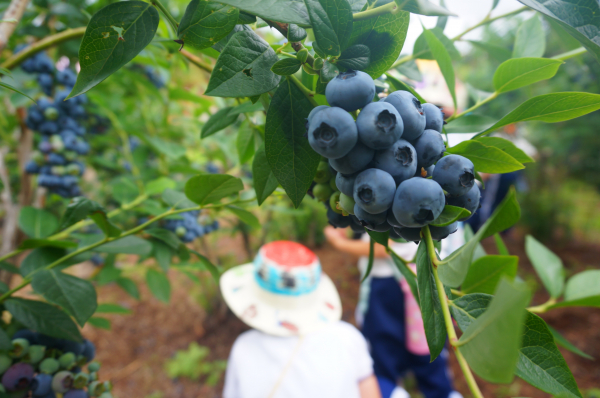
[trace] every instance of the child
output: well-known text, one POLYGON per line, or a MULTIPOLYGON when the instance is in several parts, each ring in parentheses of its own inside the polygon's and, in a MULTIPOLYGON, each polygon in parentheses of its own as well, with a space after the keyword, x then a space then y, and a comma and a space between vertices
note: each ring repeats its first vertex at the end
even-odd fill
POLYGON ((317 256, 307 248, 297 243, 285 241, 267 243, 259 251, 253 263, 235 267, 222 274, 220 286, 223 297, 228 306, 239 318, 253 329, 241 334, 234 343, 229 359, 225 379, 223 398, 381 398, 365 339, 355 327, 340 320, 342 312, 340 298, 332 281, 323 273, 317 256))
MULTIPOLYGON (((447 349, 431 364, 420 311, 408 285, 402 278, 382 245, 375 245, 375 257, 370 276, 362 283, 356 314, 357 323, 369 343, 374 363, 374 368, 383 398, 399 398, 408 397, 408 393, 397 385, 398 379, 404 376, 408 371, 412 371, 417 381, 419 388, 426 398, 460 398, 461 394, 454 392, 447 368, 447 349)), ((364 233, 362 241, 352 240, 347 237, 347 231, 327 226, 325 232, 326 238, 338 250, 360 256, 359 267, 362 276, 366 271, 369 250, 368 235, 364 233)), ((390 240, 390 247, 402 258, 409 261, 415 258, 418 245, 411 242, 402 244, 390 240)), ((463 243, 461 231, 457 231, 444 241, 446 248, 441 255, 444 256, 463 243)))

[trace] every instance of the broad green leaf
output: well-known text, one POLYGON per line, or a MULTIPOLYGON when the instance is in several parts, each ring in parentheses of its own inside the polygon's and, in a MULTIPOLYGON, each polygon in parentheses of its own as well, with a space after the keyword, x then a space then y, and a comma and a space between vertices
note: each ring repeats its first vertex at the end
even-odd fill
POLYGON ((580 92, 560 92, 537 96, 526 101, 520 105, 492 126, 483 131, 481 134, 485 134, 502 127, 513 123, 525 121, 541 121, 551 123, 559 122, 579 117, 600 109, 600 95, 596 94, 580 92))
POLYGON ((238 9, 211 1, 205 0, 192 0, 188 5, 179 25, 177 34, 179 39, 184 42, 184 44, 196 49, 202 49, 210 47, 228 35, 235 26, 238 20, 239 13, 238 9))
POLYGON ((500 149, 505 152, 512 157, 518 162, 523 163, 533 162, 534 160, 510 141, 506 139, 499 137, 479 137, 475 140, 486 146, 490 147, 494 147, 500 149))
POLYGON ((441 227, 446 226, 451 224, 461 218, 469 216, 471 213, 466 209, 450 205, 446 205, 438 218, 431 222, 430 226, 441 227))
POLYGON ((414 88, 402 81, 394 77, 390 74, 386 72, 386 77, 387 77, 386 81, 390 83, 391 87, 390 88, 390 92, 398 91, 399 90, 408 91, 412 93, 422 104, 428 102, 424 98, 419 95, 414 89, 414 88))
POLYGON ((412 60, 402 64, 395 69, 407 78, 414 81, 419 82, 423 81, 423 76, 420 71, 417 62, 412 60))
POLYGON ((524 283, 510 282, 503 278, 498 285, 495 295, 486 311, 470 324, 458 341, 459 349, 475 373, 486 380, 497 383, 508 383, 512 381, 519 357, 519 351, 521 344, 521 337, 526 313, 525 309, 530 300, 531 294, 524 283))
POLYGON ((169 100, 181 100, 193 102, 201 105, 205 108, 209 108, 213 104, 210 100, 195 94, 181 87, 177 87, 173 88, 169 87, 169 100))
POLYGON ((160 240, 166 244, 174 250, 178 250, 181 243, 180 239, 173 232, 163 228, 151 228, 144 230, 144 232, 160 240))
POLYGON ((112 194, 115 200, 122 204, 128 203, 132 201, 139 196, 139 189, 133 180, 132 176, 128 176, 123 176, 117 177, 110 182, 112 194))
POLYGON ((444 128, 448 134, 455 133, 474 133, 479 132, 488 128, 494 124, 498 120, 489 116, 475 114, 469 114, 453 120, 448 123, 444 128))
POLYGON ((11 264, 5 261, 1 261, 0 264, 0 270, 3 270, 9 272, 9 273, 18 274, 20 273, 18 268, 11 264))
POLYGON ((12 344, 11 340, 8 335, 4 329, 0 329, 0 349, 4 351, 10 351, 12 348, 12 344))
POLYGON ((144 256, 150 253, 152 248, 151 244, 145 240, 135 236, 127 236, 105 244, 104 244, 94 249, 96 251, 105 253, 120 254, 135 254, 144 256))
POLYGON ((234 107, 230 110, 228 114, 229 116, 238 115, 244 113, 251 113, 259 111, 262 111, 264 108, 262 104, 260 103, 253 103, 250 101, 248 101, 234 107))
MULTIPOLYGON (((429 30, 429 31, 435 35, 443 45, 447 51, 453 61, 458 61, 461 57, 460 52, 456 48, 453 41, 446 36, 441 29, 437 27, 429 30)), ((435 59, 431 51, 426 38, 424 31, 418 38, 417 38, 413 47, 413 52, 414 56, 420 59, 428 59, 433 60, 435 59)))
POLYGON ((153 247, 151 255, 156 259, 156 261, 164 272, 168 271, 171 265, 172 258, 175 253, 174 249, 162 241, 157 239, 151 239, 150 241, 153 247))
POLYGON ((428 0, 395 0, 396 4, 402 9, 410 12, 416 14, 427 16, 457 16, 445 8, 434 3, 428 0))
POLYGON ((564 286, 564 267, 561 259, 533 237, 527 234, 525 245, 527 255, 542 282, 552 298, 558 298, 562 294, 564 286))
POLYGON ((28 95, 23 92, 15 87, 11 85, 0 81, 0 87, 3 87, 9 90, 13 91, 26 97, 32 101, 35 102, 35 100, 28 95))
POLYGON ((524 166, 509 154, 501 149, 494 147, 489 147, 476 140, 466 140, 455 146, 447 149, 447 152, 463 156, 472 161, 477 172, 492 173, 507 173, 525 168, 524 166))
POLYGON ((9 298, 4 303, 5 307, 15 319, 29 329, 57 338, 63 338, 80 342, 82 338, 77 326, 66 313, 51 305, 43 302, 18 298, 9 298))
POLYGON ((506 48, 502 46, 497 45, 487 42, 475 41, 469 40, 468 42, 472 44, 472 45, 485 51, 491 56, 500 62, 504 62, 512 57, 512 52, 506 48))
POLYGON ((120 305, 111 303, 101 303, 103 304, 98 304, 96 309, 96 313, 104 313, 123 314, 123 315, 132 313, 132 311, 120 305))
POLYGON ((320 79, 321 83, 326 83, 330 81, 340 74, 340 72, 338 67, 334 64, 326 60, 325 60, 322 68, 320 71, 320 79))
POLYGON ((328 55, 335 56, 339 56, 341 52, 346 46, 352 32, 353 20, 352 10, 350 5, 347 0, 304 0, 309 16, 316 41, 320 49, 328 55))
POLYGON ((138 288, 135 282, 128 278, 122 277, 120 277, 115 281, 117 284, 119 286, 127 293, 134 298, 138 300, 140 299, 140 296, 138 288))
POLYGON ((276 54, 269 44, 252 31, 241 31, 231 37, 217 60, 206 91, 206 95, 221 97, 250 97, 270 91, 278 85, 280 77, 272 72, 271 67, 279 60, 276 54))
POLYGON ((450 302, 450 309, 453 317, 456 321, 460 329, 464 332, 480 315, 484 313, 493 297, 491 295, 480 293, 473 293, 471 294, 467 294, 450 302))
POLYGON ((171 288, 169 280, 165 274, 154 269, 148 269, 146 276, 146 281, 151 292, 156 298, 164 303, 168 303, 170 299, 171 293, 171 288))
POLYGON ((461 291, 465 293, 483 293, 492 294, 496 287, 502 277, 507 277, 512 281, 516 275, 519 259, 517 256, 499 255, 491 255, 480 258, 471 264, 468 272, 462 284, 461 291))
POLYGON ((550 326, 546 325, 554 338, 556 344, 561 346, 566 349, 578 355, 587 359, 594 360, 594 358, 582 351, 574 345, 563 336, 559 332, 550 326))
POLYGON ((229 205, 224 207, 232 213, 237 217, 243 222, 248 225, 254 229, 260 229, 261 225, 259 221, 255 215, 248 211, 239 207, 229 205))
POLYGON ((390 254, 395 265, 407 282, 416 301, 420 306, 419 291, 418 293, 417 279, 414 273, 409 269, 407 264, 392 250, 390 254))
POLYGON ((437 62, 444 78, 446 82, 452 98, 455 110, 457 106, 455 84, 456 86, 456 80, 451 57, 443 43, 442 43, 432 31, 425 29, 423 33, 433 56, 437 62))
POLYGON ((552 78, 555 75, 563 61, 559 60, 544 58, 537 58, 525 57, 523 58, 511 59, 501 64, 496 71, 493 78, 494 87, 497 93, 502 93, 513 90, 544 80, 552 78))
POLYGON ((230 107, 220 108, 215 114, 213 114, 203 126, 201 132, 201 138, 205 138, 218 132, 232 124, 237 120, 239 113, 237 113, 230 115, 229 112, 234 108, 230 107))
POLYGON ((44 297, 48 301, 60 306, 73 316, 80 326, 83 326, 96 310, 97 304, 96 290, 90 282, 55 270, 41 270, 33 275, 32 284, 33 289, 44 297))
POLYGON ((167 189, 162 193, 161 197, 164 202, 171 207, 175 209, 184 209, 196 207, 196 203, 195 203, 188 199, 184 193, 180 192, 171 189, 167 189))
POLYGON ((516 193, 514 189, 511 189, 504 199, 489 218, 473 237, 466 242, 463 246, 459 248, 442 260, 442 264, 438 267, 438 271, 441 281, 447 286, 456 288, 461 285, 468 272, 474 254, 480 246, 479 242, 486 237, 493 235, 508 228, 516 223, 520 217, 520 208, 516 199, 516 193))
POLYGON ((371 239, 372 239, 379 244, 385 247, 388 247, 389 237, 389 232, 379 232, 375 231, 367 230, 367 232, 371 239))
POLYGON ((232 195, 236 194, 244 188, 241 180, 230 175, 224 174, 207 174, 203 175, 198 175, 191 178, 187 181, 185 188, 185 193, 187 198, 199 205, 203 205, 215 202, 232 195))
POLYGON ((265 129, 265 147, 266 157, 272 172, 284 189, 296 208, 299 206, 312 182, 321 158, 310 146, 305 136, 306 132, 305 121, 313 107, 311 103, 293 81, 286 78, 274 94, 267 115, 265 129))
POLYGON ((250 14, 258 16, 263 19, 296 24, 302 26, 310 26, 311 23, 303 0, 219 0, 220 3, 227 4, 238 8, 250 14))
POLYGON ((385 14, 377 17, 354 22, 352 33, 348 46, 359 44, 363 44, 369 48, 371 61, 368 67, 362 70, 374 78, 378 78, 392 67, 392 65, 398 58, 403 47, 407 32, 410 17, 410 13, 405 11, 401 11, 394 14, 385 14))
POLYGON ((92 317, 88 320, 88 324, 96 328, 107 330, 111 330, 111 324, 110 320, 107 319, 102 317, 92 317))
POLYGON ((192 250, 190 250, 190 252, 197 256, 200 261, 201 264, 204 269, 209 271, 214 280, 218 283, 220 278, 221 273, 218 267, 213 264, 212 263, 209 259, 196 251, 192 250))
POLYGON ((288 27, 288 32, 287 36, 288 42, 300 42, 304 40, 307 36, 307 34, 306 30, 300 27, 295 24, 289 24, 288 27))
POLYGON ((276 62, 271 68, 271 69, 275 74, 283 76, 291 75, 297 72, 301 68, 302 64, 299 59, 293 58, 286 58, 276 62))
POLYGON ((533 17, 523 22, 517 31, 513 51, 513 58, 532 57, 542 57, 544 54, 546 45, 545 34, 541 21, 536 13, 533 17))
POLYGON ((170 141, 157 137, 148 136, 146 139, 151 146, 158 152, 167 156, 171 160, 176 160, 186 155, 186 147, 175 142, 170 141))
POLYGON ((582 44, 600 61, 600 23, 600 6, 596 0, 518 0, 523 4, 549 17, 560 25, 565 30, 582 44))
POLYGON ((248 124, 244 124, 239 130, 237 136, 236 143, 236 147, 240 163, 241 164, 247 163, 254 156, 255 152, 255 135, 253 130, 248 124))
POLYGON ((170 178, 164 177, 160 177, 150 181, 146 183, 144 191, 148 195, 154 195, 163 193, 167 189, 174 189, 176 186, 176 182, 170 178))
POLYGON ((337 65, 341 66, 348 69, 355 70, 363 70, 369 66, 370 62, 370 52, 369 48, 365 45, 357 44, 344 49, 337 61, 337 65))
POLYGON ((266 199, 278 186, 278 182, 269 165, 263 144, 256 152, 252 166, 252 172, 257 201, 260 206, 266 199))
POLYGON ((564 301, 557 303, 550 308, 553 308, 575 306, 596 307, 600 307, 600 270, 588 270, 577 274, 570 278, 567 282, 565 290, 564 301))
POLYGON ((54 247, 42 247, 32 250, 23 260, 19 268, 19 271, 22 276, 26 276, 38 269, 46 266, 56 261, 66 255, 66 250, 54 247))
POLYGON ((501 234, 496 233, 495 235, 494 233, 494 238, 497 248, 499 254, 505 256, 511 255, 510 254, 500 235, 501 234))
POLYGON ((431 267, 431 262, 428 255, 425 242, 422 241, 419 245, 416 258, 418 291, 420 305, 427 342, 429 347, 431 363, 441 353, 445 345, 447 335, 443 313, 434 276, 431 267))
POLYGON ((68 98, 82 94, 101 82, 130 61, 148 45, 153 40, 159 24, 159 14, 152 4, 140 1, 124 1, 110 4, 94 14, 88 24, 80 46, 78 58, 81 66, 81 70, 77 77, 77 81, 68 98))
POLYGON ((19 214, 18 224, 21 230, 27 235, 32 238, 44 238, 50 236, 58 227, 58 220, 53 214, 45 210, 35 208, 33 207, 27 206, 22 208, 19 214))
MULTIPOLYGON (((472 260, 470 261, 475 261, 480 258, 487 255, 487 254, 482 245, 481 244, 477 244, 475 250, 473 251, 472 260)), ((464 223, 464 238, 465 242, 467 242, 472 239, 474 235, 473 231, 471 227, 468 223, 464 223)))

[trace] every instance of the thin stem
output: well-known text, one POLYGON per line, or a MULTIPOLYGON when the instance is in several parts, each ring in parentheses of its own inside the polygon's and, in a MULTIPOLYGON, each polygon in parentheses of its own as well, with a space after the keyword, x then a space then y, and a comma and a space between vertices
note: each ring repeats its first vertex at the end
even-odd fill
POLYGON ((489 18, 489 15, 483 20, 477 24, 467 29, 461 33, 457 36, 451 39, 453 41, 459 40, 465 35, 473 30, 477 28, 493 22, 500 19, 510 16, 518 14, 529 9, 529 8, 525 6, 520 8, 504 14, 491 18, 489 18))
POLYGON ((451 291, 453 295, 461 297, 465 295, 466 294, 461 291, 455 289, 451 289, 451 291))
POLYGON ((426 244, 429 256, 429 257, 434 265, 434 269, 435 268, 440 265, 440 261, 438 259, 433 242, 430 231, 428 226, 424 226, 421 231, 423 237, 425 240, 426 244))
POLYGON ((175 34, 177 34, 179 24, 164 5, 159 1, 161 0, 152 0, 152 4, 160 10, 164 15, 167 19, 173 29, 175 34))
POLYGON ((292 58, 297 59, 297 56, 290 53, 284 52, 283 51, 278 53, 281 55, 286 56, 292 58))
POLYGON ((563 61, 577 56, 583 54, 587 53, 587 48, 586 50, 584 47, 580 47, 570 51, 555 56, 551 59, 563 60, 563 61))
POLYGON ((493 94, 464 111, 460 113, 456 114, 454 114, 447 119, 447 122, 449 122, 456 119, 461 117, 477 109, 483 105, 486 104, 491 101, 497 97, 498 97, 499 93, 495 92, 493 94))
POLYGON ((368 262, 366 270, 361 281, 361 283, 365 281, 370 274, 371 271, 374 263, 374 250, 375 240, 371 237, 370 236, 369 245, 369 251, 368 262))
POLYGON ((318 105, 314 99, 315 92, 314 94, 314 92, 307 89, 294 75, 287 76, 287 78, 291 80, 302 92, 308 99, 314 107, 318 106, 318 105))
POLYGON ((82 37, 86 31, 86 27, 79 27, 81 28, 70 29, 54 35, 45 38, 27 47, 20 52, 12 56, 2 63, 0 67, 11 70, 36 53, 45 49, 69 40, 82 37))
POLYGON ((556 299, 552 298, 551 298, 546 302, 537 306, 534 306, 527 308, 528 311, 534 313, 545 313, 549 308, 555 304, 556 304, 556 299))
POLYGON ((213 68, 210 64, 206 63, 198 57, 192 54, 186 50, 182 49, 178 52, 185 57, 192 63, 201 69, 205 71, 210 74, 213 70, 213 68))
POLYGON ((379 7, 373 8, 360 12, 353 14, 353 21, 359 21, 376 17, 386 14, 390 13, 394 13, 400 10, 394 1, 385 5, 379 7))

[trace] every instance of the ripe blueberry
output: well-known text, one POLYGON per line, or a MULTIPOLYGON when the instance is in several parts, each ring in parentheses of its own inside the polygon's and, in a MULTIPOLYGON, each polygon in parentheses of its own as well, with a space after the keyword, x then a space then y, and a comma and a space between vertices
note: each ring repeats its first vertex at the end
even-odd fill
POLYGON ((438 240, 438 241, 446 238, 451 234, 457 231, 458 227, 458 222, 455 222, 447 226, 441 227, 439 227, 429 226, 430 232, 433 240, 438 240))
POLYGON ((92 342, 87 339, 85 339, 83 343, 83 349, 81 354, 85 357, 87 363, 91 361, 95 358, 96 350, 95 346, 92 342))
POLYGON ((417 153, 417 169, 426 168, 435 164, 438 160, 442 158, 446 149, 444 141, 440 133, 434 130, 425 130, 422 135, 413 142, 414 147, 417 153))
POLYGON ((421 227, 430 223, 438 217, 443 210, 445 203, 445 198, 442 188, 434 181, 418 177, 414 177, 401 183, 396 192, 393 205, 393 212, 398 222, 402 225, 413 228, 421 227))
POLYGON ((394 230, 405 240, 411 242, 419 242, 421 239, 421 228, 416 228, 402 227, 400 228, 395 228, 394 230))
POLYGON ((358 115, 356 122, 360 141, 368 147, 378 150, 388 148, 402 136, 404 129, 404 125, 401 116, 390 103, 381 101, 368 104, 358 115))
POLYGON ((436 165, 432 165, 426 168, 417 168, 417 170, 415 174, 415 177, 422 177, 424 178, 431 177, 434 169, 436 165))
POLYGON ((464 195, 457 197, 447 197, 447 204, 454 206, 465 208, 471 212, 471 215, 460 219, 457 221, 465 221, 469 219, 476 211, 479 207, 481 194, 479 187, 475 183, 472 188, 464 195))
POLYGON ((468 159, 459 155, 448 155, 438 161, 433 173, 433 180, 437 182, 448 194, 448 196, 453 197, 461 196, 467 193, 474 185, 474 164, 468 159))
POLYGON ((353 192, 354 184, 357 174, 351 175, 343 175, 342 173, 338 173, 335 178, 336 186, 340 192, 344 194, 349 196, 353 196, 353 192))
POLYGON ((425 114, 419 100, 411 93, 407 91, 395 91, 386 97, 385 102, 392 104, 396 109, 402 118, 404 125, 404 130, 403 137, 405 140, 412 141, 419 137, 424 132, 426 121, 425 114))
POLYGON ((370 229, 374 229, 378 225, 383 224, 386 220, 386 211, 376 214, 372 214, 367 212, 360 207, 357 202, 354 208, 354 214, 362 226, 370 229))
POLYGON ((310 145, 316 152, 325 157, 331 159, 336 159, 344 156, 356 145, 358 138, 358 134, 355 122, 351 115, 340 108, 333 107, 328 109, 323 109, 314 116, 309 125, 308 137, 310 145))
POLYGON ((315 114, 324 109, 329 108, 328 106, 324 105, 320 105, 312 109, 307 118, 305 124, 306 130, 308 133, 308 131, 310 123, 315 114))
POLYGON ((368 169, 357 175, 355 182, 353 196, 357 206, 360 207, 367 212, 372 214, 385 213, 393 203, 396 186, 394 179, 389 173, 379 169, 368 169))
POLYGON ((393 227, 398 227, 396 228, 402 227, 402 226, 395 217, 392 207, 387 211, 387 215, 386 219, 387 223, 391 225, 393 227))
POLYGON ((434 130, 441 134, 444 123, 444 114, 440 108, 433 104, 429 103, 422 104, 422 106, 426 119, 425 129, 429 129, 434 130))
POLYGON ((13 365, 4 373, 1 380, 2 384, 7 391, 14 391, 24 389, 29 387, 34 375, 34 370, 32 366, 27 363, 21 362, 13 365))
POLYGON ((348 227, 350 223, 350 219, 349 218, 335 212, 330 208, 328 208, 327 212, 327 216, 329 223, 333 226, 337 228, 344 228, 348 227))
POLYGON ((413 177, 417 168, 417 153, 412 145, 407 141, 401 138, 388 148, 380 151, 377 151, 374 158, 373 165, 375 168, 383 170, 389 173, 393 177, 396 184, 399 184, 403 181, 413 177))
POLYGON ((367 74, 363 72, 350 70, 339 74, 327 84, 325 92, 327 102, 332 106, 339 107, 349 112, 351 112, 364 107, 368 104, 372 102, 376 91, 373 79, 367 74))
POLYGON ((401 239, 403 238, 397 233, 395 228, 392 227, 389 231, 389 235, 390 239, 396 239, 394 240, 401 239))
POLYGON ((87 392, 85 390, 81 389, 72 389, 67 392, 67 393, 63 395, 63 398, 88 398, 89 396, 87 392))
POLYGON ((388 231, 393 227, 386 222, 379 224, 372 227, 367 226, 366 228, 373 231, 380 232, 384 232, 388 231))
POLYGON ((44 373, 34 376, 31 386, 32 393, 34 397, 43 397, 51 392, 52 376, 48 374, 42 374, 44 373))
POLYGON ((337 159, 331 159, 330 162, 331 166, 339 173, 347 174, 352 174, 364 170, 374 157, 375 151, 359 142, 353 147, 347 155, 337 159))

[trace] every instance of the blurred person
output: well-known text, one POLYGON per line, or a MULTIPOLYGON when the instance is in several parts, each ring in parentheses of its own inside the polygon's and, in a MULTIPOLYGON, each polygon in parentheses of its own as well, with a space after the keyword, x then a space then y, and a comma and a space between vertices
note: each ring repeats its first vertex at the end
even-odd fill
MULTIPOLYGON (((419 307, 407 283, 398 270, 383 246, 376 244, 374 248, 374 260, 370 275, 360 286, 359 301, 356 311, 356 322, 369 343, 370 351, 374 361, 374 368, 383 398, 409 398, 408 394, 398 383, 409 371, 413 373, 417 381, 419 389, 426 398, 463 398, 460 394, 453 390, 451 378, 448 372, 448 352, 446 348, 435 361, 431 362, 422 319, 419 307)), ((358 264, 362 280, 368 264, 369 244, 369 235, 364 233, 357 241, 348 237, 347 230, 334 228, 330 226, 325 229, 326 239, 338 250, 355 255, 360 257, 358 264)), ((418 246, 412 242, 400 243, 390 240, 389 247, 400 257, 409 261, 412 269, 416 269, 414 262, 418 246)), ((443 241, 441 256, 445 257, 464 243, 462 226, 459 230, 443 241)))
POLYGON ((253 263, 237 266, 225 272, 221 277, 220 286, 224 300, 235 315, 252 328, 239 336, 232 347, 225 376, 223 398, 381 398, 371 359, 365 339, 355 327, 340 320, 342 311, 339 295, 331 279, 321 272, 320 262, 316 255, 303 245, 288 241, 275 241, 262 246, 253 263))

